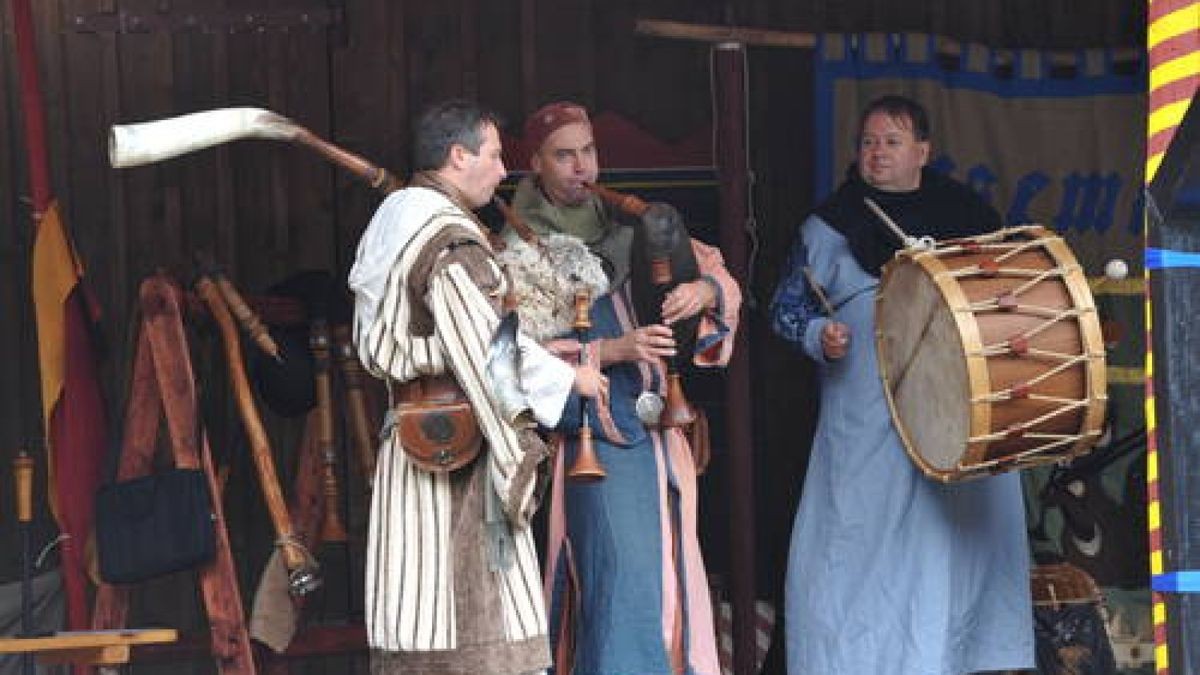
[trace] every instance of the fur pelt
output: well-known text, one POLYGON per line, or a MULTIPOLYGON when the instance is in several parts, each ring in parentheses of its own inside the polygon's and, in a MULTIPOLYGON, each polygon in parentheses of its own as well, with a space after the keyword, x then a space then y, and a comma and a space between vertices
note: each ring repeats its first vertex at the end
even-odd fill
POLYGON ((496 256, 511 280, 522 332, 539 342, 561 336, 571 330, 574 318, 574 298, 577 290, 587 289, 592 299, 608 291, 608 280, 599 261, 579 239, 568 235, 551 234, 540 237, 538 243, 532 245, 521 240, 509 242, 496 256))

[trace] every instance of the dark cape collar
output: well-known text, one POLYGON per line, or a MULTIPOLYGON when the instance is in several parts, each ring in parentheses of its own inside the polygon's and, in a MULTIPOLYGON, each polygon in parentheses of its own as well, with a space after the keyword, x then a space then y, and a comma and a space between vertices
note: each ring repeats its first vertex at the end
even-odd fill
POLYGON ((887 192, 868 185, 860 176, 857 165, 850 165, 844 181, 833 194, 815 209, 814 213, 845 237, 857 262, 869 274, 878 277, 882 268, 902 246, 890 229, 866 206, 865 199, 870 197, 907 234, 914 237, 930 236, 937 240, 973 236, 997 229, 1001 226, 1000 215, 967 186, 927 167, 922 169, 920 186, 915 190, 903 192, 887 192))

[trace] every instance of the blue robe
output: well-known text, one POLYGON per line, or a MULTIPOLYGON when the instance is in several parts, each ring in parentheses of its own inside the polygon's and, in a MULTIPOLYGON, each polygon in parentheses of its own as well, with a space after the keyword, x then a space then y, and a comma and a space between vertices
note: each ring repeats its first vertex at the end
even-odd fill
POLYGON ((787 270, 772 303, 773 329, 817 362, 820 380, 820 415, 791 540, 785 590, 788 675, 951 675, 990 670, 1033 668, 1034 651, 1027 537, 1019 474, 1011 473, 967 482, 944 484, 925 478, 906 454, 891 420, 876 359, 874 309, 878 279, 864 272, 850 252, 844 237, 815 215, 801 226, 787 270), (850 327, 849 353, 839 361, 824 360, 819 333, 829 321, 801 271, 806 265, 834 307, 834 319, 850 327))
MULTIPOLYGON (((556 471, 561 500, 565 540, 551 534, 550 605, 551 643, 557 645, 565 629, 574 645, 573 675, 671 675, 672 669, 664 620, 676 616, 669 608, 678 603, 685 675, 719 675, 707 581, 695 531, 695 470, 687 443, 678 430, 661 431, 647 428, 636 415, 634 403, 643 390, 662 391, 662 369, 627 361, 603 369, 609 380, 609 407, 603 418, 593 400, 588 403, 588 420, 593 433, 595 451, 607 475, 597 482, 562 480, 562 466, 575 462, 581 410, 578 396, 572 393, 557 429, 567 439, 556 471), (572 606, 570 626, 563 624, 564 602, 572 606), (568 591, 571 571, 578 586, 568 591), (664 583, 678 584, 677 588, 664 588, 664 583)), ((616 338, 631 329, 632 313, 626 289, 598 298, 592 305, 590 339, 616 338)))

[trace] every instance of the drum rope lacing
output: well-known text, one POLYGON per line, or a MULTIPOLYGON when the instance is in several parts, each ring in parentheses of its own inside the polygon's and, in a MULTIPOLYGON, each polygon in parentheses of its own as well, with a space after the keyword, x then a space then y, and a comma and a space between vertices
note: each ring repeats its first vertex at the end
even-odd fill
POLYGON ((935 252, 917 255, 991 252, 999 252, 994 257, 978 264, 938 274, 956 278, 982 275, 1027 278, 1024 282, 995 297, 972 303, 959 311, 973 314, 989 312, 1013 312, 1042 317, 1046 320, 1000 342, 986 345, 979 350, 971 352, 969 356, 988 357, 1010 354, 1022 357, 1029 356, 1058 361, 1057 365, 1023 382, 1014 383, 1006 389, 972 398, 972 403, 993 403, 1019 399, 1025 399, 1061 404, 1034 419, 1020 422, 1000 431, 968 438, 968 443, 984 443, 1016 436, 1049 442, 1012 455, 983 462, 977 466, 981 468, 1019 466, 1025 458, 1041 454, 1056 447, 1073 443, 1099 432, 1079 434, 1059 434, 1030 431, 1035 427, 1052 419, 1090 406, 1090 400, 1049 396, 1030 392, 1033 387, 1058 374, 1102 356, 1091 354, 1068 354, 1031 347, 1028 341, 1061 322, 1078 319, 1083 315, 1093 313, 1095 308, 1075 309, 1059 309, 1033 304, 1021 304, 1018 299, 1040 284, 1051 278, 1065 279, 1067 275, 1081 270, 1078 264, 1062 265, 1043 270, 1001 266, 1005 262, 1026 251, 1042 247, 1042 242, 1032 240, 1018 243, 1000 241, 1006 237, 1025 228, 1013 228, 995 233, 986 243, 974 242, 967 244, 952 242, 937 248, 935 252))

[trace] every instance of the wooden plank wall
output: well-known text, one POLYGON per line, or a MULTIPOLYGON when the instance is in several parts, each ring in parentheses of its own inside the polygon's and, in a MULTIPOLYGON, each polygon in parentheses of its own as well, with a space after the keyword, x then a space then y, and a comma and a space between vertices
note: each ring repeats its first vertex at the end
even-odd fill
MULTIPOLYGON (((285 114, 319 135, 405 175, 411 118, 425 103, 453 95, 479 98, 518 127, 525 114, 547 100, 573 97, 596 110, 616 112, 668 142, 708 127, 711 116, 708 46, 639 36, 633 22, 642 17, 802 31, 930 31, 1001 46, 1140 46, 1146 4, 1124 0, 992 0, 988 2, 864 0, 744 0, 52 0, 33 3, 48 113, 53 182, 88 272, 88 283, 106 313, 104 327, 109 357, 103 372, 112 411, 119 420, 136 318, 133 301, 140 279, 161 268, 189 283, 196 250, 209 251, 243 290, 257 293, 298 270, 323 269, 343 279, 359 235, 378 201, 378 195, 305 149, 269 142, 241 142, 139 169, 112 170, 105 156, 109 126, 226 106, 260 106, 285 114), (198 16, 256 15, 288 11, 316 16, 332 11, 339 18, 332 26, 278 28, 235 26, 121 32, 79 30, 102 16, 198 16)), ((0 476, 5 476, 14 449, 41 443, 35 344, 28 294, 29 216, 20 196, 28 192, 8 2, 3 4, 0 28, 0 264, 0 340, 0 476)), ((811 56, 802 50, 750 49, 748 104, 760 253, 752 290, 764 303, 798 217, 812 204, 805 130, 810 127, 811 56)), ((197 367, 212 415, 210 435, 234 460, 229 496, 248 599, 270 539, 244 452, 233 451, 239 440, 211 331, 195 333, 197 367)), ((811 405, 811 393, 778 387, 757 411, 767 453, 777 445, 793 458, 796 429, 773 426, 811 405)), ((268 414, 282 474, 288 479, 297 425, 268 414)), ((748 326, 758 354, 783 358, 754 311, 748 326)), ((6 482, 0 482, 0 541, 15 541, 6 482)), ((0 546, 0 582, 14 579, 19 569, 14 546, 0 546)), ((44 512, 39 521, 43 542, 52 529, 44 512)), ((186 586, 168 591, 187 607, 186 586)))

